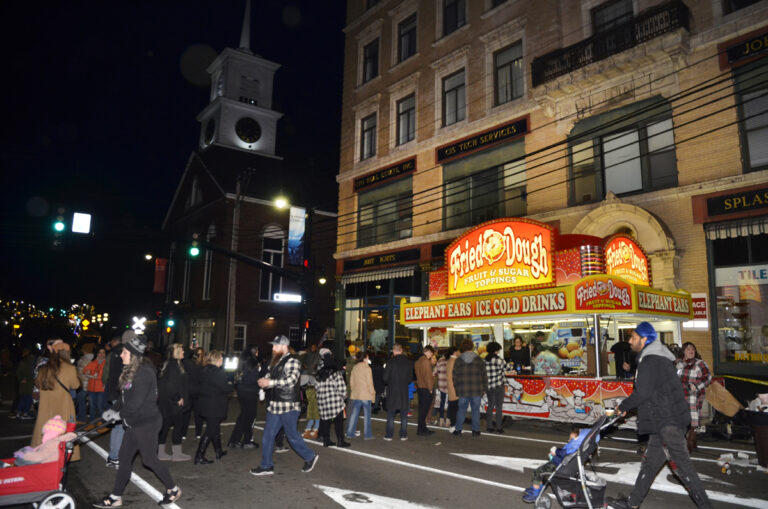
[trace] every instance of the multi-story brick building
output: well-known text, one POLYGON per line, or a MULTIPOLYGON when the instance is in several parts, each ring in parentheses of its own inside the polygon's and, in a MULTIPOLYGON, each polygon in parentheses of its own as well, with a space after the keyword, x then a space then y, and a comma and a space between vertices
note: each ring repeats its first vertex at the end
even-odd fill
MULTIPOLYGON (((379 346, 395 339, 420 339, 423 331, 406 329, 397 321, 400 299, 428 299, 430 274, 444 265, 444 248, 468 228, 494 218, 525 217, 551 225, 561 233, 602 237, 626 233, 645 249, 652 268, 654 287, 668 291, 686 289, 700 306, 706 301, 706 318, 687 323, 668 337, 676 342, 691 341, 718 373, 759 375, 768 358, 768 216, 768 99, 768 1, 729 0, 669 1, 643 0, 348 0, 339 181, 337 329, 347 331, 348 338, 379 346)), ((612 328, 611 337, 625 329, 612 328)))

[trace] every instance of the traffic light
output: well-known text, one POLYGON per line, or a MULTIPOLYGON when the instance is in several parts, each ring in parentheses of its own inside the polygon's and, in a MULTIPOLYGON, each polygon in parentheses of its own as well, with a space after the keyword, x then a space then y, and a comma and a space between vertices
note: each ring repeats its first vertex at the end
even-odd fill
POLYGON ((62 207, 57 210, 57 214, 53 222, 52 226, 53 232, 54 230, 52 244, 53 249, 62 249, 64 246, 64 237, 66 228, 66 224, 64 216, 65 211, 62 207))
POLYGON ((166 322, 167 327, 172 327, 176 324, 175 323, 174 319, 170 318, 172 319, 168 319, 166 322))
POLYGON ((200 250, 198 242, 198 235, 199 234, 195 233, 192 236, 192 241, 188 250, 190 257, 195 258, 199 256, 200 252, 200 250))

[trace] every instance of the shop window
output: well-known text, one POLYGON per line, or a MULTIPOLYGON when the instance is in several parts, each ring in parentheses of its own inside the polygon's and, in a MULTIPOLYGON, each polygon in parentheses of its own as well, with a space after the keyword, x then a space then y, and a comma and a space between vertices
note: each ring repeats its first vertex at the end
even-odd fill
POLYGON ((448 126, 465 119, 466 114, 465 73, 464 68, 462 70, 443 79, 443 126, 448 126))
POLYGON ((444 36, 448 35, 466 24, 466 0, 443 0, 443 34, 444 36))
POLYGON ((737 96, 737 101, 740 105, 739 110, 743 157, 745 165, 744 171, 747 172, 765 169, 768 165, 768 87, 765 76, 768 71, 768 63, 763 59, 735 70, 735 77, 737 96))
POLYGON ((373 114, 361 120, 361 127, 360 160, 364 160, 373 157, 376 153, 376 135, 377 121, 376 114, 373 114))
POLYGON ((744 8, 759 2, 761 0, 723 0, 723 11, 726 15, 736 11, 744 8))
POLYGON ((401 145, 407 143, 415 138, 416 119, 416 108, 415 95, 412 94, 397 102, 397 145, 401 145))
MULTIPOLYGON (((285 234, 279 227, 271 226, 266 229, 263 236, 262 245, 262 260, 277 267, 283 267, 283 255, 285 234)), ((263 301, 270 301, 274 300, 274 294, 282 291, 282 278, 276 274, 266 270, 261 270, 259 299, 263 301)))
POLYGON ((402 62, 415 54, 417 50, 417 16, 415 13, 398 24, 398 62, 402 62))
POLYGON ((495 97, 497 106, 513 100, 523 96, 524 77, 522 53, 522 44, 518 42, 499 51, 494 54, 495 80, 495 97))
POLYGON ((379 74, 379 39, 377 39, 363 47, 363 71, 362 82, 365 83, 378 76, 379 74))
POLYGON ((361 247, 374 245, 411 237, 412 219, 412 178, 408 177, 391 184, 358 194, 358 225, 357 246, 361 247))
POLYGON ((677 185, 677 171, 672 118, 666 102, 649 101, 590 119, 582 125, 577 124, 571 136, 570 151, 571 170, 570 189, 572 205, 603 200, 608 191, 618 195, 656 190, 677 185))
POLYGON ((247 324, 235 324, 234 328, 233 349, 234 352, 241 352, 244 348, 246 342, 247 336, 247 324))

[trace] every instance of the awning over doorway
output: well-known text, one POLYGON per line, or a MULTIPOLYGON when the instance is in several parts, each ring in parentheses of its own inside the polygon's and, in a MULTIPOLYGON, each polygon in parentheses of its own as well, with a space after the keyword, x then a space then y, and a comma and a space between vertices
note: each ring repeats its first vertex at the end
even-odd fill
POLYGON ((366 272, 347 274, 342 275, 341 280, 342 284, 358 283, 408 277, 414 276, 416 266, 402 266, 386 269, 366 272))
POLYGON ((719 223, 711 223, 705 225, 706 236, 708 240, 714 240, 749 236, 753 235, 768 234, 768 216, 761 217, 751 218, 719 223))

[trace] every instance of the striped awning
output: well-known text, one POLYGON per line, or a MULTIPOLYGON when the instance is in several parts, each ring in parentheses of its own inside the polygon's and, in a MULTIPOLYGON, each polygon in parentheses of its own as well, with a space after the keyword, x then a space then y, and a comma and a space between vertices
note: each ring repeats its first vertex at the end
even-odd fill
POLYGON ((417 266, 403 266, 381 270, 356 273, 342 275, 341 280, 342 284, 358 283, 384 280, 414 276, 413 275, 417 266))
POLYGON ((768 233, 768 216, 749 218, 727 222, 706 224, 705 229, 707 240, 714 240, 749 236, 768 233))

